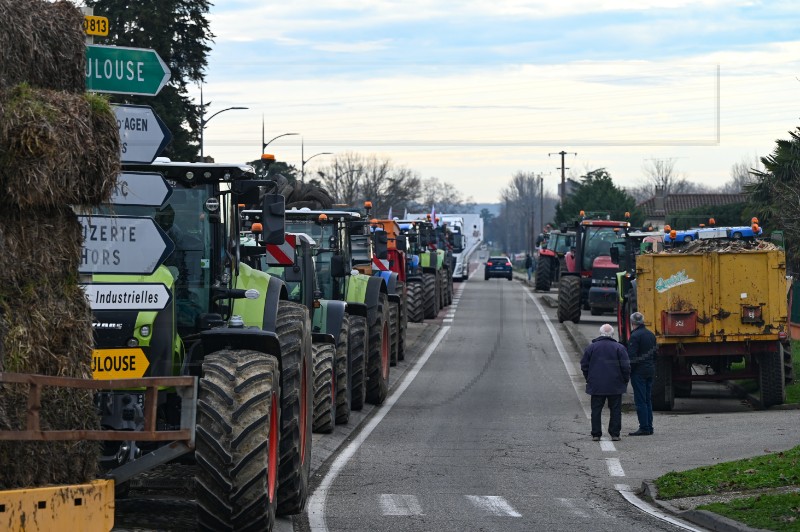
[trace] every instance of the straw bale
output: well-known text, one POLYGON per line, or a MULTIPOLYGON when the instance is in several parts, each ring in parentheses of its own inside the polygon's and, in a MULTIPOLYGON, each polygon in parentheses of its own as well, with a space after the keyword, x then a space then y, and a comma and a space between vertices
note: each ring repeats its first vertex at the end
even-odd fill
POLYGON ((96 95, 74 95, 63 92, 32 88, 24 83, 6 91, 0 91, 0 188, 6 192, 0 199, 0 205, 15 205, 38 208, 65 205, 96 205, 108 200, 115 184, 120 167, 119 154, 119 136, 115 115, 104 98, 96 95))
POLYGON ((42 0, 0 0, 0 90, 26 81, 35 87, 66 91, 77 94, 85 91, 85 37, 82 26, 83 16, 80 10, 70 2, 60 1, 53 3, 42 0))

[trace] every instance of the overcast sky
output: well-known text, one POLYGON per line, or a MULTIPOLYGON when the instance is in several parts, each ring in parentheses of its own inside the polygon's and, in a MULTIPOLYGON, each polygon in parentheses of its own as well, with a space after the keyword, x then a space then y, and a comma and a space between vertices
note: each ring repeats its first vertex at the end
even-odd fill
MULTIPOLYGON (((642 168, 648 159, 676 158, 676 169, 693 181, 716 186, 727 181, 732 164, 771 153, 777 138, 786 138, 800 117, 800 40, 797 36, 800 6, 796 1, 674 0, 570 0, 380 1, 276 2, 260 0, 217 0, 209 15, 214 40, 203 93, 212 113, 229 106, 248 106, 249 110, 223 112, 207 125, 204 150, 218 161, 252 160, 260 154, 263 114, 267 140, 288 131, 303 134, 306 158, 322 151, 384 154, 397 163, 450 182, 478 202, 496 201, 500 190, 518 170, 544 173, 546 188, 555 193, 561 158, 548 152, 578 152, 567 157, 567 166, 578 173, 604 166, 620 186, 635 186, 643 180, 642 168)), ((267 149, 279 159, 300 166, 300 136, 279 138, 267 149)), ((306 172, 326 163, 326 155, 307 163, 306 172)))

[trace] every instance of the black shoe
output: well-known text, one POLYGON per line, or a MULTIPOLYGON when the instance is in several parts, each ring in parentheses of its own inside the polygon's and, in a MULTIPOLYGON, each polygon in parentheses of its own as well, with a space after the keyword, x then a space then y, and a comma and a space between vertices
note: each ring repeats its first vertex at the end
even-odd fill
POLYGON ((641 429, 637 430, 637 431, 629 433, 629 436, 642 436, 651 435, 654 433, 651 431, 646 431, 641 429))

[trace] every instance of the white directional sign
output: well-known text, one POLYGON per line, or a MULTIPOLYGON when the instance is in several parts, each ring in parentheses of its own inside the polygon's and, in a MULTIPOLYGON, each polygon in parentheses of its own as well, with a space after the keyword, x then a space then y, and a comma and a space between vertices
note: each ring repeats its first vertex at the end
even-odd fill
POLYGON ((79 272, 98 274, 128 274, 151 275, 174 250, 174 244, 163 230, 150 217, 116 216, 101 216, 78 216, 79 220, 82 225, 83 243, 79 272))
POLYGON ((171 297, 170 292, 163 283, 138 283, 130 284, 108 283, 93 283, 81 285, 92 310, 145 310, 149 311, 162 310, 169 304, 171 297))
POLYGON ((120 159, 122 163, 140 163, 147 164, 151 163, 171 140, 171 134, 165 125, 150 107, 133 105, 113 105, 120 136, 120 159))
POLYGON ((172 193, 172 189, 161 174, 145 172, 123 172, 118 175, 116 186, 109 203, 116 205, 152 206, 157 207, 161 206, 172 193))

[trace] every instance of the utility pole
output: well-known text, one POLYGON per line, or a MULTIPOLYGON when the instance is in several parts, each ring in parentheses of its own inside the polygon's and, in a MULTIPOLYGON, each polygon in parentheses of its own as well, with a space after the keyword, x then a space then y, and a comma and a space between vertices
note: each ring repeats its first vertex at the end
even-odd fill
POLYGON ((563 150, 555 153, 548 153, 548 156, 555 155, 561 155, 561 165, 559 169, 561 170, 561 178, 560 201, 563 206, 566 194, 565 183, 565 170, 570 168, 565 167, 565 155, 570 154, 577 156, 577 152, 567 152, 563 150))

